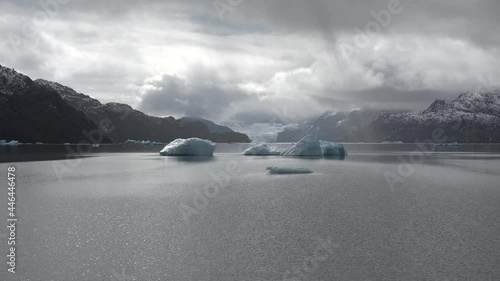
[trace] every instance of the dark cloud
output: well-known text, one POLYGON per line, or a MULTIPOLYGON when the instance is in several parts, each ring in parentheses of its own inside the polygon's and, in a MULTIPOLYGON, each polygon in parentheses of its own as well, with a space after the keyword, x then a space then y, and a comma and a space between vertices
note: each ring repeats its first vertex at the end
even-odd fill
POLYGON ((209 80, 203 80, 205 75, 190 77, 193 80, 167 75, 149 79, 142 88, 143 96, 139 108, 149 113, 157 115, 175 115, 179 117, 186 116, 194 116, 208 118, 218 118, 222 112, 226 111, 233 103, 241 101, 248 97, 237 92, 222 88, 217 85, 217 81, 209 80))
POLYGON ((0 1, 0 33, 4 39, 0 43, 0 64, 10 66, 33 77, 55 80, 107 102, 112 101, 126 102, 151 114, 162 115, 190 115, 222 120, 238 119, 247 122, 257 122, 277 116, 287 120, 296 120, 328 110, 343 110, 362 107, 422 109, 436 98, 452 98, 462 91, 500 86, 500 37, 499 0, 450 0, 434 1, 400 0, 400 12, 391 14, 383 24, 377 23, 374 14, 387 14, 388 5, 397 0, 367 1, 245 0, 225 13, 221 20, 211 1, 201 0, 182 1, 82 0, 65 0, 66 4, 44 7, 43 3, 63 3, 61 0, 25 0, 20 1, 0 1), (370 24, 378 25, 376 32, 367 37, 356 29, 364 30, 370 24), (48 14, 46 21, 36 23, 38 14, 48 14), (355 42, 366 39, 362 47, 355 42), (12 38, 22 39, 13 43, 12 38))

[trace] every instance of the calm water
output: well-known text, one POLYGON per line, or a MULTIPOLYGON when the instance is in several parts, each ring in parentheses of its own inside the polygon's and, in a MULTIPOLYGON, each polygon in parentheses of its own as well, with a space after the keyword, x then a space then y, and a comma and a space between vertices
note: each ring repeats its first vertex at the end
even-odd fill
MULTIPOLYGON (((345 160, 333 159, 262 157, 246 157, 239 155, 244 145, 220 145, 214 158, 167 158, 156 155, 161 147, 126 149, 137 153, 105 153, 125 148, 100 146, 101 153, 90 153, 83 158, 70 160, 28 161, 31 154, 37 159, 47 159, 47 152, 63 154, 60 146, 18 147, 14 155, 11 148, 4 148, 2 158, 23 161, 12 164, 17 168, 18 262, 15 276, 6 272, 7 265, 3 262, 0 280, 118 280, 446 280, 500 280, 500 148, 493 145, 474 145, 459 147, 437 147, 435 152, 419 157, 416 145, 379 145, 359 144, 346 146, 350 155, 345 160), (302 167, 314 170, 312 175, 266 175, 266 166, 302 167), (409 164, 410 158, 420 161, 409 164)), ((7 217, 6 183, 0 189, 0 215, 7 217)), ((6 229, 0 231, 2 253, 7 254, 6 229)), ((0 169, 5 183, 8 164, 2 163, 0 169)))

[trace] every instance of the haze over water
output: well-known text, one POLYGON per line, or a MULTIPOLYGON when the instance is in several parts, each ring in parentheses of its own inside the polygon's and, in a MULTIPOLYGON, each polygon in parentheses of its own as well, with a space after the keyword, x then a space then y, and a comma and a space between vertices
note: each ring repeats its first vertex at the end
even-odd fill
MULTIPOLYGON (((398 171, 401 161, 417 150, 415 145, 345 145, 349 152, 347 159, 260 157, 246 157, 239 154, 241 145, 219 145, 214 158, 194 158, 162 157, 153 152, 129 153, 103 153, 85 158, 59 181, 53 169, 54 163, 67 165, 67 160, 23 162, 15 163, 17 170, 18 266, 16 275, 1 271, 0 280, 287 280, 408 280, 495 280, 500 278, 500 151, 498 146, 465 145, 458 148, 438 147, 439 151, 426 156, 421 164, 413 164, 414 172, 403 176, 398 171), (306 175, 266 175, 267 166, 309 168, 315 173, 306 175), (392 188, 384 176, 388 172, 403 177, 392 188), (198 201, 203 191, 211 195, 198 201)), ((1 190, 0 214, 5 218, 7 190, 1 190)), ((0 169, 6 172, 7 164, 0 164, 0 169)), ((2 243, 2 252, 7 252, 6 243, 2 243)))

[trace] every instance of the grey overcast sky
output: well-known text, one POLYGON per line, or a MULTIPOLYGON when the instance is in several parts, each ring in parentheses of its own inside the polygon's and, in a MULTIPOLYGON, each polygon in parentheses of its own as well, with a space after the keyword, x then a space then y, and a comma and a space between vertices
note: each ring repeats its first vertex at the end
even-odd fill
POLYGON ((57 81, 105 102, 115 101, 127 103, 152 115, 197 116, 222 121, 238 116, 263 116, 277 112, 293 120, 319 114, 326 110, 347 110, 361 107, 421 110, 436 98, 452 99, 463 91, 498 87, 500 83, 500 1, 494 0, 379 0, 312 1, 304 0, 174 0, 170 1, 94 0, 19 0, 15 1, 0 1, 0 64, 11 67, 32 77, 57 81))

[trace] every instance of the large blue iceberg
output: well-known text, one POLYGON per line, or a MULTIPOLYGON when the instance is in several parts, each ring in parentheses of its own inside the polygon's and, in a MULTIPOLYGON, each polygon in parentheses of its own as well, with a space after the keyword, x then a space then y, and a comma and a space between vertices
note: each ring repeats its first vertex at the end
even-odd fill
POLYGON ((347 151, 345 149, 343 145, 334 143, 332 142, 324 141, 320 141, 320 144, 323 156, 339 156, 343 157, 347 155, 347 151))
POLYGON ((177 139, 171 142, 167 145, 160 151, 160 155, 165 156, 212 156, 216 146, 216 144, 210 141, 202 139, 196 138, 190 138, 188 139, 177 139))
POLYGON ((307 135, 298 142, 291 147, 283 151, 281 155, 284 156, 321 156, 323 155, 319 139, 312 135, 307 135))
POLYGON ((284 151, 281 155, 286 156, 340 156, 342 157, 347 155, 347 151, 345 149, 343 145, 331 142, 319 140, 318 138, 312 135, 307 135, 294 145, 284 151))
POLYGON ((292 146, 281 151, 276 148, 271 148, 264 144, 259 144, 255 146, 249 148, 242 153, 247 156, 257 155, 270 155, 293 156, 337 156, 342 158, 346 156, 347 152, 343 145, 331 142, 320 140, 315 136, 311 135, 307 135, 298 142, 292 146))
POLYGON ((281 151, 275 148, 271 148, 269 147, 265 144, 261 144, 254 146, 247 149, 243 152, 243 155, 250 156, 254 155, 257 156, 276 155, 280 155, 281 153, 281 151))

